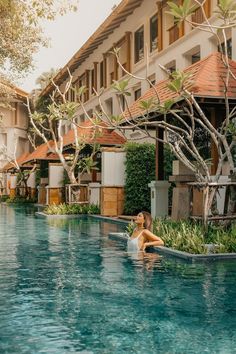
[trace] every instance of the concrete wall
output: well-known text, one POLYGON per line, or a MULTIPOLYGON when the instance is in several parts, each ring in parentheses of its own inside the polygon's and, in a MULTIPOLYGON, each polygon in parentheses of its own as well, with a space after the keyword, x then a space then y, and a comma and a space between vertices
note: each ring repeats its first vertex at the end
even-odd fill
POLYGON ((49 182, 48 187, 51 188, 58 188, 63 186, 64 170, 63 166, 59 164, 50 163, 49 166, 49 182))
POLYGON ((117 152, 119 151, 102 151, 102 173, 101 184, 104 186, 124 186, 125 178, 125 164, 124 166, 125 158, 125 152, 123 151, 117 152))

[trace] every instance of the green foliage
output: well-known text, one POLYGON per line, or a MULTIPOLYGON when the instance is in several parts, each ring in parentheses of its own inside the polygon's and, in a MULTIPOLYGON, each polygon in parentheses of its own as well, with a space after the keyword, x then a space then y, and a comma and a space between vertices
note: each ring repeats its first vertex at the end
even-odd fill
POLYGON ((116 91, 117 94, 125 96, 131 96, 131 94, 128 89, 129 80, 125 80, 121 81, 114 81, 113 86, 112 84, 112 88, 116 91))
POLYGON ((42 96, 37 99, 35 108, 38 113, 47 114, 48 112, 48 106, 50 105, 51 101, 50 97, 48 96, 42 96))
MULTIPOLYGON (((167 86, 170 90, 176 93, 181 93, 186 86, 186 82, 189 81, 191 75, 189 73, 185 73, 178 70, 177 70, 172 73, 171 74, 171 80, 169 84, 167 86)), ((170 109, 173 104, 173 101, 169 100, 168 108, 170 109)))
POLYGON ((192 5, 192 1, 190 0, 184 0, 182 4, 183 5, 178 5, 174 2, 167 2, 170 8, 170 11, 167 11, 165 12, 170 14, 175 17, 175 22, 180 22, 184 20, 185 18, 194 13, 194 12, 198 7, 198 5, 192 5))
POLYGON ((227 20, 228 22, 232 24, 236 19, 236 5, 235 0, 219 0, 218 3, 218 10, 215 11, 219 17, 221 19, 225 21, 227 20))
POLYGON ((125 214, 129 214, 133 215, 137 213, 142 210, 150 211, 150 207, 151 203, 150 198, 150 189, 148 185, 151 181, 155 179, 155 145, 149 144, 128 143, 125 147, 126 151, 126 160, 125 167, 126 171, 125 192, 125 214))
POLYGON ((19 196, 11 197, 7 196, 9 197, 4 201, 7 203, 12 204, 10 203, 15 204, 20 204, 31 203, 35 203, 37 199, 27 198, 23 196, 19 196))
POLYGON ((236 227, 234 224, 228 231, 223 228, 213 226, 209 226, 208 233, 205 235, 203 230, 202 225, 196 223, 192 223, 188 221, 174 222, 170 220, 155 219, 153 225, 153 232, 164 240, 165 246, 171 248, 181 251, 187 252, 193 254, 207 254, 209 251, 209 247, 205 246, 208 244, 212 244, 210 252, 213 253, 227 253, 236 252, 236 227))
POLYGON ((9 195, 4 195, 0 196, 0 202, 6 202, 7 200, 8 198, 9 200, 9 195))
POLYGON ((93 204, 87 205, 80 205, 76 204, 70 205, 63 203, 62 204, 56 205, 55 204, 48 206, 44 209, 44 213, 48 215, 63 215, 82 214, 100 214, 100 209, 97 205, 93 204))
POLYGON ((5 65, 18 72, 21 71, 25 71, 31 67, 32 67, 32 56, 41 44, 46 45, 47 43, 44 39, 42 34, 41 19, 53 20, 58 14, 63 15, 68 11, 75 11, 77 3, 76 1, 61 2, 60 0, 36 0, 32 1, 28 0, 21 1, 17 0, 0 0, 0 19, 1 45, 0 62, 1 68, 5 65))
POLYGON ((126 230, 127 234, 131 237, 131 235, 132 235, 134 230, 136 226, 136 224, 132 221, 127 225, 126 230))
POLYGON ((149 98, 151 99, 144 100, 140 100, 140 101, 139 105, 142 110, 148 111, 148 112, 156 108, 157 103, 156 99, 153 97, 149 98))

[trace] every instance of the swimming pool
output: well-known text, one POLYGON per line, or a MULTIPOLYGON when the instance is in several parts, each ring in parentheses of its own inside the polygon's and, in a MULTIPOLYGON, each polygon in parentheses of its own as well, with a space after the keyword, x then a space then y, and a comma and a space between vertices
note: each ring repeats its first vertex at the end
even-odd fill
POLYGON ((111 354, 122 353, 220 353, 227 354, 236 352, 236 261, 230 261, 211 264, 188 264, 168 258, 161 258, 151 254, 144 259, 127 255, 123 241, 108 240, 107 233, 123 231, 124 226, 91 218, 49 221, 35 217, 33 208, 0 206, 0 353, 32 354, 37 353, 87 353, 111 354))

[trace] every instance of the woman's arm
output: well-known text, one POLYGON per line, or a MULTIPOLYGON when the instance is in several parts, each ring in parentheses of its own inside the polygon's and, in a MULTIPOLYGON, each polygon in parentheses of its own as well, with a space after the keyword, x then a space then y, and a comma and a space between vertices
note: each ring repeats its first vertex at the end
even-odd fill
POLYGON ((163 240, 159 237, 155 235, 150 231, 146 229, 143 231, 144 241, 143 246, 143 250, 147 249, 146 248, 146 247, 153 246, 164 246, 164 244, 163 240))

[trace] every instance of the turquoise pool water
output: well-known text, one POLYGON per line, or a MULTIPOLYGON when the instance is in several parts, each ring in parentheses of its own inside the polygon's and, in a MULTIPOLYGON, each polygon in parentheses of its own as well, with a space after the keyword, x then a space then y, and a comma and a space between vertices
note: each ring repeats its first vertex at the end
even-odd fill
POLYGON ((49 222, 45 219, 35 218, 32 208, 9 207, 2 205, 0 209, 0 354, 13 353, 21 354, 46 353, 64 354, 71 353, 98 354, 137 353, 147 354, 158 353, 236 353, 236 263, 231 261, 206 265, 194 265, 182 263, 169 258, 155 258, 155 254, 151 254, 143 259, 127 255, 124 243, 108 239, 108 233, 122 231, 124 226, 100 221, 90 218, 78 220, 56 220, 49 222))

